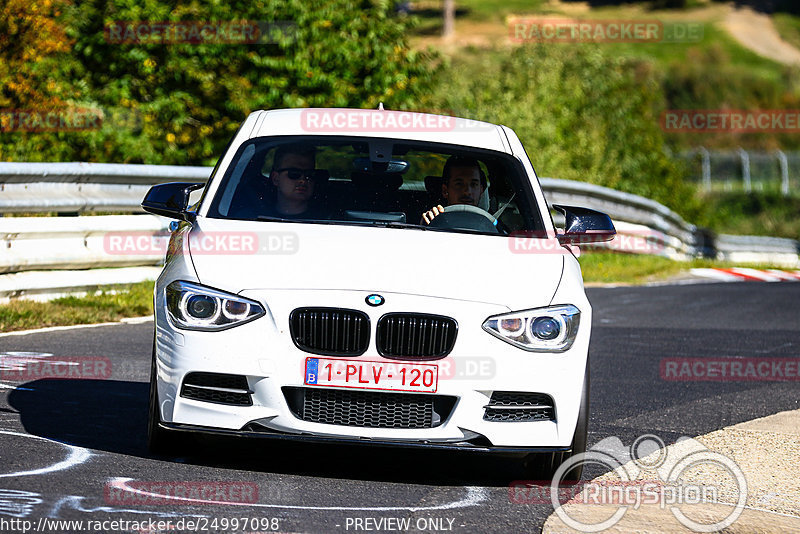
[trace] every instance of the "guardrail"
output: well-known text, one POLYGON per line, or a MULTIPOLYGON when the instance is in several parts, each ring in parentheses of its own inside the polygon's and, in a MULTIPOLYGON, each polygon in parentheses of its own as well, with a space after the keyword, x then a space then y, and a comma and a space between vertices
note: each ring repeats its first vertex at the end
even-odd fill
MULTIPOLYGON (((97 286, 131 282, 154 277, 163 258, 161 253, 128 255, 109 252, 103 239, 110 233, 134 232, 140 235, 164 234, 169 223, 167 219, 143 213, 139 204, 151 185, 171 181, 204 182, 211 173, 210 167, 85 163, 0 163, 0 213, 25 213, 48 212, 62 213, 105 212, 142 213, 138 215, 102 215, 87 217, 0 217, 0 235, 3 252, 0 256, 0 300, 21 296, 44 298, 74 289, 90 289, 97 286)), ((608 213, 614 221, 620 235, 616 242, 632 239, 647 246, 615 247, 626 251, 658 254, 676 259, 707 256, 738 262, 757 262, 800 267, 798 242, 790 239, 747 236, 713 235, 688 223, 668 208, 652 200, 592 184, 542 177, 540 182, 550 203, 585 206, 608 213)))
POLYGON ((191 166, 86 163, 28 163, 0 162, 0 213, 73 212, 117 212, 142 213, 140 203, 149 188, 154 184, 172 181, 205 182, 213 169, 209 167, 191 166))

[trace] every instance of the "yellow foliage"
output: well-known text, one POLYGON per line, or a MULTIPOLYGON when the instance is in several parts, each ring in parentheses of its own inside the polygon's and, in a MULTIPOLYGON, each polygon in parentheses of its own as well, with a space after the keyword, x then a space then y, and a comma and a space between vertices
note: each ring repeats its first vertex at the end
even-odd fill
POLYGON ((46 76, 48 69, 43 69, 39 64, 59 54, 70 50, 71 44, 62 26, 56 18, 65 4, 65 0, 6 0, 0 4, 0 98, 0 107, 9 108, 52 108, 63 104, 58 95, 58 86, 46 76))

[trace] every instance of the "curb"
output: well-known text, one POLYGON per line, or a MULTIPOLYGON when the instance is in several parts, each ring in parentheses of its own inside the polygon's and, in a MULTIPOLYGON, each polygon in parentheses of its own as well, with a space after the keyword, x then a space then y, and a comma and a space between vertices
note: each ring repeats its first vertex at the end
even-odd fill
MULTIPOLYGON (((752 532, 800 532, 800 482, 796 475, 796 468, 800 463, 800 410, 792 410, 738 424, 695 438, 697 442, 714 452, 724 455, 739 466, 747 482, 747 499, 741 515, 723 531, 727 533, 752 532)), ((636 508, 630 506, 619 521, 602 532, 647 532, 674 533, 697 532, 681 524, 672 513, 671 505, 646 503, 636 508)), ((731 490, 714 470, 705 468, 691 472, 687 480, 696 485, 719 489, 719 497, 716 501, 690 505, 683 504, 678 507, 696 522, 714 523, 732 512, 736 498, 731 490)), ((610 518, 621 507, 616 504, 578 503, 573 499, 561 507, 567 515, 589 527, 610 518)), ((547 520, 542 530, 543 534, 589 532, 593 530, 571 528, 554 512, 547 520)), ((643 463, 671 451, 683 454, 687 441, 680 441, 641 459, 643 463)), ((613 471, 596 478, 592 482, 613 481, 619 478, 613 471)), ((639 476, 638 480, 652 480, 652 472, 639 476)), ((627 468, 634 462, 629 462, 619 469, 627 468)))
POLYGON ((734 282, 741 281, 774 282, 796 282, 800 281, 800 271, 790 271, 774 269, 760 270, 758 269, 734 267, 736 268, 696 268, 690 269, 690 273, 694 276, 722 281, 734 282))

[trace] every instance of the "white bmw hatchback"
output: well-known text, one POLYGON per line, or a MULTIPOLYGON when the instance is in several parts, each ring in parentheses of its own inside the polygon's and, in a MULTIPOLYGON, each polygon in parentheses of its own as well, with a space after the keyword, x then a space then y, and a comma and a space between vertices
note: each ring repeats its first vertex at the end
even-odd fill
POLYGON ((169 454, 182 434, 196 432, 271 438, 484 451, 525 456, 530 475, 551 475, 565 457, 585 450, 589 399, 588 353, 592 313, 570 243, 609 240, 615 231, 606 215, 586 209, 557 206, 565 215, 566 229, 557 231, 531 163, 515 133, 507 127, 435 115, 377 110, 300 109, 253 112, 244 122, 216 166, 198 202, 190 206, 189 195, 202 184, 176 183, 153 186, 142 203, 144 210, 175 219, 165 264, 155 288, 155 333, 151 378, 148 439, 152 452, 169 454))

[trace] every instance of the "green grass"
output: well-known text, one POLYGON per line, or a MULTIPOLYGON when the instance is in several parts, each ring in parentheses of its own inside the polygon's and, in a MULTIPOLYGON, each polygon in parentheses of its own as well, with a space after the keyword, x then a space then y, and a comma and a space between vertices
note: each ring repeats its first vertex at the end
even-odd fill
MULTIPOLYGON (((114 293, 100 292, 82 297, 65 297, 46 302, 18 300, 0 306, 0 332, 6 332, 53 326, 60 326, 118 321, 123 318, 152 315, 152 302, 153 282, 148 281, 120 288, 114 293)), ((681 262, 657 256, 638 255, 609 252, 584 252, 579 260, 586 284, 608 283, 640 284, 667 279, 677 276, 691 268, 745 266, 703 259, 681 262)), ((777 268, 769 265, 746 265, 755 268, 777 268)))
POLYGON ((657 256, 627 254, 611 252, 590 252, 581 254, 579 259, 585 283, 615 283, 638 284, 669 279, 693 268, 715 267, 719 268, 740 267, 750 267, 762 269, 781 268, 776 266, 755 264, 750 265, 738 264, 733 264, 706 259, 695 259, 687 262, 675 261, 668 258, 657 256))
POLYGON ((773 21, 777 30, 782 38, 789 43, 798 48, 800 48, 800 17, 786 13, 776 13, 773 17, 773 21))
POLYGON ((777 82, 782 81, 784 68, 781 64, 760 56, 739 44, 727 31, 712 23, 704 23, 702 40, 694 42, 670 43, 645 42, 639 43, 602 43, 598 45, 621 56, 650 60, 659 68, 665 70, 671 64, 677 61, 691 61, 690 53, 696 50, 705 50, 713 48, 721 53, 726 59, 726 64, 745 70, 751 75, 759 78, 777 82))
POLYGON ((745 235, 759 235, 800 239, 800 197, 785 197, 779 193, 745 193, 718 193, 706 194, 701 197, 707 206, 706 219, 692 222, 701 226, 707 227, 718 233, 745 235))
POLYGON ((16 300, 0 306, 0 332, 5 332, 45 327, 81 324, 89 324, 116 321, 126 317, 144 316, 152 314, 153 282, 148 281, 118 288, 114 293, 103 291, 82 297, 69 296, 46 302, 38 302, 26 300, 16 300))
MULTIPOLYGON (((690 50, 705 50, 713 48, 720 51, 726 58, 726 63, 747 71, 754 76, 776 82, 783 81, 784 67, 778 63, 760 56, 741 45, 726 31, 721 27, 721 13, 692 17, 694 9, 648 10, 639 5, 625 5, 593 7, 587 12, 566 13, 560 12, 543 0, 459 0, 457 4, 456 25, 457 34, 462 29, 468 36, 474 27, 485 31, 487 23, 497 25, 497 36, 507 36, 506 18, 511 15, 538 15, 582 19, 655 20, 667 23, 701 23, 703 28, 703 38, 697 41, 661 43, 657 42, 603 42, 595 45, 616 55, 649 60, 655 63, 657 68, 664 70, 674 61, 691 61, 690 50)), ((442 21, 441 2, 420 2, 415 13, 419 23, 413 33, 421 35, 436 35, 441 31, 442 21)), ((796 35, 800 47, 800 18, 780 14, 776 16, 776 25, 787 27, 785 39, 789 40, 796 35)), ((553 46, 569 46, 569 43, 553 43, 553 46)), ((698 5, 700 9, 714 4, 698 5)))
POLYGON ((642 283, 655 280, 668 278, 677 274, 683 269, 688 268, 688 264, 657 256, 633 255, 609 252, 581 253, 579 260, 585 283, 642 283))

